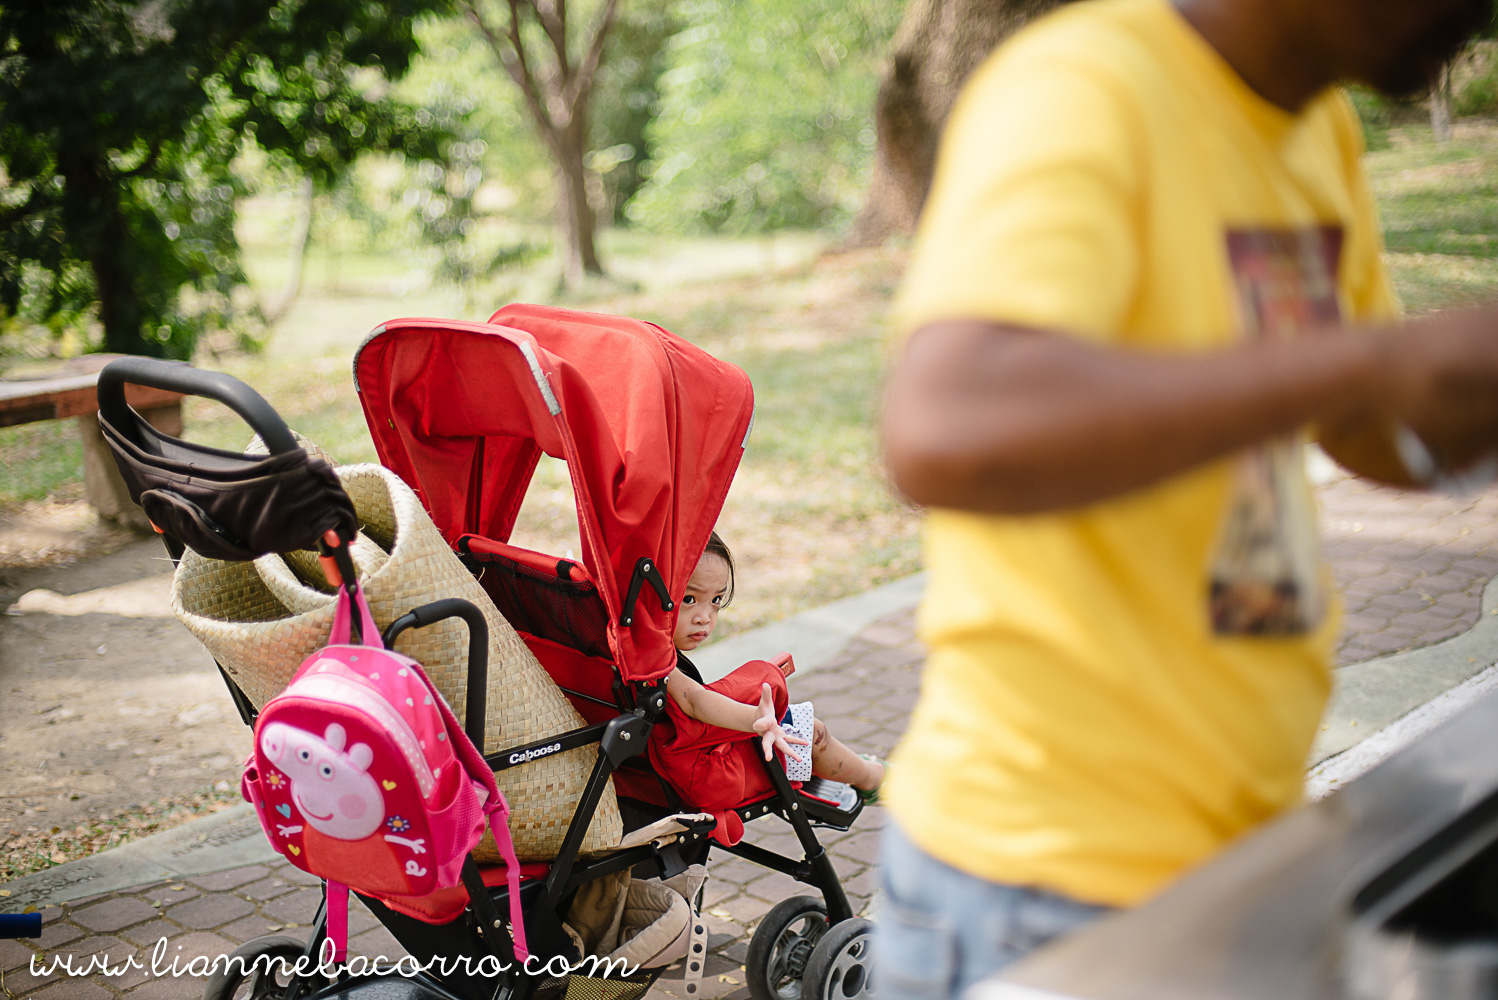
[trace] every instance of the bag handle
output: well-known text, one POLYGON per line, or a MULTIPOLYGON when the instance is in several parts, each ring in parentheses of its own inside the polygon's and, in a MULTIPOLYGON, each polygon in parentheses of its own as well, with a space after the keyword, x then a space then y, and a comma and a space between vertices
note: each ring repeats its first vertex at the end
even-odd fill
POLYGON ((351 600, 346 586, 340 584, 334 618, 329 638, 329 645, 349 644, 351 634, 352 612, 351 604, 357 606, 360 616, 360 633, 362 645, 383 649, 379 631, 370 612, 362 587, 356 587, 354 596, 351 600))

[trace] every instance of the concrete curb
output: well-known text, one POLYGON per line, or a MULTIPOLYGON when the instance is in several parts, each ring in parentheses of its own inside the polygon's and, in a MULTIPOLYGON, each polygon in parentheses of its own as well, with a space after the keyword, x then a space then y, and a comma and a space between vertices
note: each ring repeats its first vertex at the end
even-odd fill
POLYGON ((1478 701, 1498 690, 1498 665, 1487 669, 1414 709, 1367 739, 1313 767, 1307 777, 1305 789, 1307 799, 1316 800, 1344 786, 1478 701))
POLYGON ((1361 743, 1414 709, 1436 699, 1498 661, 1498 579, 1488 581, 1483 590, 1479 620, 1465 632, 1434 645, 1344 666, 1337 670, 1333 695, 1309 760, 1314 766, 1361 743))
POLYGON ((0 887, 9 890, 3 909, 16 913, 30 906, 42 907, 171 878, 181 878, 273 861, 279 857, 266 840, 251 806, 245 803, 125 845, 23 877, 0 887))

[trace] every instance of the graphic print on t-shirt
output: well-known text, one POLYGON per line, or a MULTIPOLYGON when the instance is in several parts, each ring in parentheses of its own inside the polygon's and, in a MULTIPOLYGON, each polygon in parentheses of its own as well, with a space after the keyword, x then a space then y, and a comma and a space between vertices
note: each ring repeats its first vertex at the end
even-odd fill
MULTIPOLYGON (((1240 457, 1222 528, 1210 565, 1210 612, 1214 632, 1221 635, 1298 635, 1312 630, 1322 618, 1327 604, 1320 574, 1315 512, 1302 472, 1304 442, 1299 434, 1258 445, 1240 457)), ((1290 230, 1237 230, 1227 232, 1227 250, 1244 338, 1254 340, 1287 339, 1308 328, 1336 324, 1340 318, 1335 283, 1343 235, 1339 226, 1290 230)))

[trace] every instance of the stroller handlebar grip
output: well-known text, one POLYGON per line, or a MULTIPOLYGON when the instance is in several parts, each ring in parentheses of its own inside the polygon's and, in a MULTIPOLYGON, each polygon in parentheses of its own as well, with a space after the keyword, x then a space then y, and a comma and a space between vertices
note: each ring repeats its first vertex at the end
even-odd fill
POLYGON ((392 650, 395 639, 409 628, 422 628, 452 617, 461 618, 468 627, 469 645, 464 728, 480 754, 484 752, 484 728, 486 713, 488 626, 481 610, 469 601, 457 598, 445 598, 418 607, 392 621, 381 636, 385 647, 392 650))
POLYGON ((226 374, 198 369, 186 364, 145 357, 131 356, 113 360, 100 371, 97 383, 99 408, 109 422, 117 428, 130 427, 124 385, 135 384, 209 399, 227 406, 242 418, 260 437, 272 454, 280 454, 296 450, 300 447, 283 419, 259 393, 241 381, 226 374))

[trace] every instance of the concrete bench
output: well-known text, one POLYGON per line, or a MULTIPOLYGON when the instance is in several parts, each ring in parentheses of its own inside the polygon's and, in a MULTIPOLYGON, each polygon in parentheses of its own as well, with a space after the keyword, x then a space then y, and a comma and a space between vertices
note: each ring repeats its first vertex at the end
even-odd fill
MULTIPOLYGON (((0 379, 0 427, 70 418, 76 421, 82 441, 86 498, 100 516, 140 531, 151 530, 143 512, 131 500, 98 426, 96 384, 99 370, 118 355, 98 354, 85 356, 16 376, 0 379)), ((133 385, 126 387, 126 399, 132 407, 161 432, 175 437, 182 433, 181 394, 133 385)))

